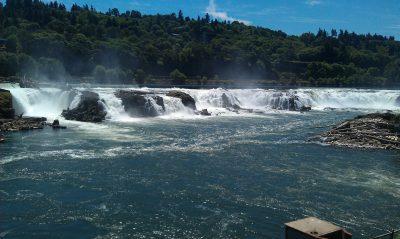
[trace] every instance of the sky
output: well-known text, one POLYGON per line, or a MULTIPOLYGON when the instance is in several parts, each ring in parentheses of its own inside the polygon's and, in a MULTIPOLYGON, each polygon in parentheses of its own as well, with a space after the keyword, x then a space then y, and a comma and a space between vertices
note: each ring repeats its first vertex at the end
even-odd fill
POLYGON ((137 10, 145 14, 166 13, 170 13, 182 10, 185 16, 195 17, 204 15, 207 12, 215 18, 223 20, 237 20, 249 25, 266 27, 275 30, 281 30, 292 35, 299 35, 305 32, 316 32, 320 27, 329 30, 333 28, 338 29, 345 29, 359 33, 376 33, 389 36, 395 36, 397 40, 400 40, 400 0, 235 0, 124 0, 58 0, 70 7, 73 3, 93 5, 96 9, 104 12, 111 8, 117 8, 121 11, 130 10, 137 10))

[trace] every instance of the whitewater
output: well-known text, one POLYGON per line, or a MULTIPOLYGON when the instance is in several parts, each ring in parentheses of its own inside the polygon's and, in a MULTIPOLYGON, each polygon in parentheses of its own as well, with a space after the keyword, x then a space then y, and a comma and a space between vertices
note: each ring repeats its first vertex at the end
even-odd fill
POLYGON ((7 142, 0 145, 0 204, 1 220, 0 233, 6 231, 10 238, 266 238, 284 239, 283 223, 310 216, 315 216, 346 228, 357 238, 369 238, 384 233, 400 224, 400 181, 398 152, 385 150, 362 150, 332 147, 311 142, 310 138, 325 132, 338 123, 366 113, 389 110, 400 113, 399 90, 317 88, 283 89, 225 89, 141 88, 133 86, 102 86, 76 85, 67 88, 45 87, 38 89, 21 88, 17 85, 7 84, 0 87, 11 91, 17 115, 45 117, 50 121, 58 118, 67 129, 58 131, 46 126, 43 130, 16 132, 4 132, 7 142), (61 115, 63 110, 77 108, 83 91, 96 92, 108 115, 103 123, 88 123, 64 120, 61 115), (122 102, 115 94, 120 89, 146 92, 147 103, 158 112, 156 117, 137 117, 126 112, 122 102), (203 116, 183 105, 181 99, 166 96, 172 90, 184 91, 195 100, 197 111, 207 109, 212 116, 203 116), (162 97, 165 110, 154 101, 154 96, 162 97), (312 111, 300 113, 301 106, 310 106, 312 111), (294 100, 296 111, 289 111, 289 102, 294 100))
POLYGON ((149 97, 151 105, 158 111, 158 117, 162 119, 187 118, 199 118, 196 112, 184 106, 180 99, 166 96, 169 91, 178 90, 186 93, 194 98, 198 110, 206 109, 214 116, 250 116, 274 113, 288 113, 288 102, 291 97, 295 98, 296 109, 300 109, 303 106, 311 106, 313 110, 321 111, 332 110, 363 110, 376 111, 389 110, 396 111, 400 109, 400 90, 345 89, 335 89, 321 88, 280 90, 274 89, 225 89, 221 88, 211 89, 152 88, 122 87, 110 87, 106 88, 98 87, 84 87, 78 86, 72 89, 46 88, 35 89, 27 88, 21 88, 17 85, 6 84, 1 87, 11 91, 17 115, 22 113, 26 116, 38 116, 53 119, 61 116, 62 111, 68 108, 72 109, 78 105, 80 100, 80 91, 91 91, 99 94, 101 100, 107 112, 107 120, 121 122, 134 120, 140 117, 129 116, 125 111, 121 100, 114 95, 119 90, 132 90, 145 92, 152 96, 156 95, 163 98, 165 106, 165 111, 154 102, 153 98, 149 97), (224 107, 223 94, 228 99, 229 104, 239 106, 247 111, 233 111, 224 107))

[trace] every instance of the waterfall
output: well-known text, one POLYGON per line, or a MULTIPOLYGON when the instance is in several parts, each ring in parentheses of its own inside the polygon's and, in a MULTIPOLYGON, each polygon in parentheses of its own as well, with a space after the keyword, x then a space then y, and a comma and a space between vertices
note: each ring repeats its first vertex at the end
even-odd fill
POLYGON ((303 106, 310 106, 318 110, 322 110, 326 108, 349 109, 394 110, 400 110, 400 101, 398 105, 396 101, 400 94, 400 90, 367 90, 345 89, 309 89, 275 90, 253 89, 230 89, 228 90, 219 88, 210 90, 183 90, 187 93, 193 96, 196 100, 196 104, 202 108, 218 108, 223 105, 222 96, 224 93, 232 104, 236 104, 243 108, 270 110, 276 109, 281 110, 287 110, 289 100, 293 99, 297 109, 303 106))
POLYGON ((63 110, 68 108, 73 101, 76 95, 73 91, 65 91, 60 89, 52 88, 33 89, 23 88, 16 88, 14 87, 9 89, 13 97, 13 104, 17 114, 22 114, 25 116, 29 116, 46 117, 53 118, 57 117, 61 114, 63 110))
MULTIPOLYGON (((295 89, 287 90, 243 89, 226 89, 218 88, 216 89, 174 89, 187 93, 195 99, 198 110, 207 109, 215 115, 228 114, 234 115, 239 114, 249 114, 254 111, 267 113, 272 111, 276 112, 288 110, 291 104, 297 109, 303 106, 310 106, 315 110, 322 110, 326 108, 347 109, 386 110, 400 110, 400 90, 324 89, 295 89), (247 109, 242 111, 239 109, 247 109)), ((121 100, 114 95, 118 88, 79 88, 72 90, 65 90, 53 88, 31 89, 18 87, 8 84, 0 87, 10 90, 13 97, 13 101, 17 114, 24 113, 25 116, 36 116, 52 118, 59 117, 64 109, 76 107, 80 101, 80 91, 87 90, 98 93, 107 113, 107 119, 113 121, 129 121, 133 119, 125 110, 121 100)), ((165 118, 172 117, 193 117, 196 113, 183 105, 180 99, 166 96, 171 89, 130 88, 125 90, 139 90, 150 93, 145 96, 147 100, 146 107, 150 110, 155 111, 157 115, 165 118), (161 97, 164 104, 164 108, 156 102, 156 96, 161 97)))

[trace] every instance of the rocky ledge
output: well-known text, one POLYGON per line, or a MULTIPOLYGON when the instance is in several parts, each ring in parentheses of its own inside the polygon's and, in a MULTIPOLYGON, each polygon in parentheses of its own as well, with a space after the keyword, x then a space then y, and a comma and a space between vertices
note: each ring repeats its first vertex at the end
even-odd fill
POLYGON ((83 91, 81 94, 81 98, 79 103, 77 107, 73 109, 69 109, 62 111, 62 115, 65 119, 70 120, 86 122, 102 122, 106 118, 107 113, 97 93, 87 91, 83 91))
POLYGON ((12 96, 9 90, 0 89, 0 119, 10 119, 14 118, 15 110, 13 109, 12 96))
POLYGON ((43 129, 46 125, 47 118, 35 117, 22 117, 24 118, 12 119, 0 119, 0 131, 6 132, 7 131, 12 131, 10 132, 19 131, 24 131, 28 130, 43 129))
POLYGON ((351 120, 348 120, 338 125, 331 130, 316 137, 320 141, 330 145, 357 148, 388 149, 400 150, 400 115, 389 113, 376 113, 357 117, 351 120))
POLYGON ((130 91, 120 90, 115 93, 115 96, 121 99, 123 105, 125 110, 130 116, 135 117, 153 117, 158 116, 161 111, 165 111, 165 107, 163 98, 154 94, 149 92, 139 91, 130 91), (154 100, 155 104, 150 101, 154 100), (160 106, 160 109, 155 108, 160 106))
POLYGON ((196 106, 196 102, 195 101, 189 94, 179 91, 174 90, 167 93, 167 96, 181 99, 183 105, 194 110, 197 110, 196 106))

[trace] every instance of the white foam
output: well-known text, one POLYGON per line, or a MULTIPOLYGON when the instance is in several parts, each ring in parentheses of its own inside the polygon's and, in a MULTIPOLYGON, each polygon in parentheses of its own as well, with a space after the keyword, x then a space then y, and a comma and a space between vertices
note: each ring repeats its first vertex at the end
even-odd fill
MULTIPOLYGON (((310 89, 282 90, 247 89, 180 89, 164 88, 160 89, 138 88, 124 88, 124 90, 139 90, 153 93, 163 98, 165 107, 165 111, 161 106, 157 105, 155 101, 151 96, 147 96, 150 104, 157 112, 160 118, 165 120, 172 119, 202 119, 207 117, 196 115, 194 111, 183 105, 180 99, 166 96, 167 92, 174 90, 180 90, 190 95, 195 99, 197 110, 207 109, 214 116, 252 116, 266 114, 287 113, 290 98, 294 98, 296 107, 309 106, 316 110, 322 110, 326 108, 347 109, 352 108, 366 110, 400 110, 400 106, 395 103, 400 94, 400 90, 381 90, 331 89, 322 89, 318 88, 310 89), (228 99, 229 103, 249 110, 241 110, 237 112, 223 108, 223 94, 228 99)), ((80 102, 80 91, 89 90, 98 93, 107 112, 107 120, 119 122, 144 122, 150 120, 146 118, 135 118, 130 116, 125 111, 121 100, 115 96, 116 88, 78 88, 72 92, 54 88, 34 89, 23 89, 13 85, 6 85, 2 88, 9 89, 13 95, 15 107, 18 113, 23 113, 27 116, 38 116, 52 118, 59 117, 62 111, 67 108, 75 108, 80 102)))
POLYGON ((13 104, 17 114, 21 114, 22 113, 26 116, 32 116, 54 118, 59 116, 62 112, 62 111, 70 106, 73 96, 73 92, 59 89, 52 88, 32 89, 18 88, 14 87, 9 89, 13 97, 13 104))

